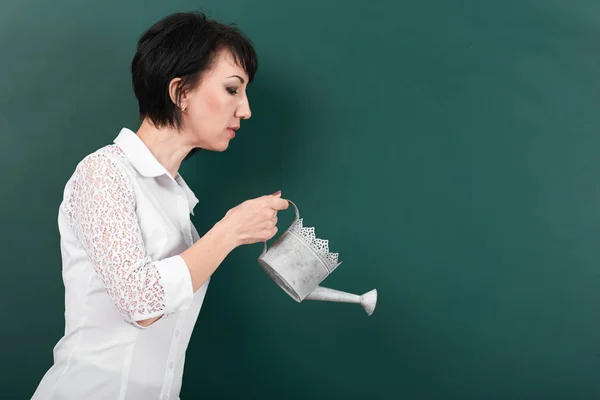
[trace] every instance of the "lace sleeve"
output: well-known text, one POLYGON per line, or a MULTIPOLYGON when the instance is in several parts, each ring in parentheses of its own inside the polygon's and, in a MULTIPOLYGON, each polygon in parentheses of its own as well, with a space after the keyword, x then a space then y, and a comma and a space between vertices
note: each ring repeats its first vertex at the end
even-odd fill
POLYGON ((78 166, 71 182, 70 195, 66 202, 67 215, 70 223, 88 255, 111 300, 126 321, 141 328, 137 321, 163 315, 190 301, 190 296, 174 295, 170 305, 168 293, 170 288, 174 292, 181 288, 181 282, 189 279, 189 272, 183 260, 178 256, 159 261, 152 261, 146 254, 145 248, 135 212, 135 196, 130 181, 114 160, 108 156, 100 153, 95 153, 85 158, 78 166), (171 276, 161 277, 161 272, 166 270, 167 274, 180 273, 179 277, 175 279, 171 276))

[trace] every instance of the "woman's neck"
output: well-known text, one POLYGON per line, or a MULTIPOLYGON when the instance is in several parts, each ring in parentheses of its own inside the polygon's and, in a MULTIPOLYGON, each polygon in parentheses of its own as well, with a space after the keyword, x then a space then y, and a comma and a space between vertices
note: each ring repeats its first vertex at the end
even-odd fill
POLYGON ((182 161, 192 149, 194 146, 187 144, 183 133, 169 127, 158 128, 147 120, 144 120, 136 133, 148 148, 154 156, 165 168, 173 177, 176 177, 182 161))

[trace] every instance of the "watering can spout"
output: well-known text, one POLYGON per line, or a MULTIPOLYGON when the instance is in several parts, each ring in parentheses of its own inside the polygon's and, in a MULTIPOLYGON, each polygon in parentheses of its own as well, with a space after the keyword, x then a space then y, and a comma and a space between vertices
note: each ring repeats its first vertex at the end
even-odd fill
POLYGON ((361 295, 357 295, 320 286, 317 286, 304 300, 312 300, 336 302, 353 303, 360 304, 369 316, 373 314, 377 301, 377 290, 374 289, 361 295))

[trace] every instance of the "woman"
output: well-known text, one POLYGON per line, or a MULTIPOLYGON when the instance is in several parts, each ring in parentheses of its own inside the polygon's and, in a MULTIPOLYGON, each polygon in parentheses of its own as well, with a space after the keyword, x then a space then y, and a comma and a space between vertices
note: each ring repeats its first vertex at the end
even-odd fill
POLYGON ((179 399, 186 349, 212 274, 233 249, 241 245, 265 241, 276 235, 277 211, 289 207, 280 192, 245 201, 231 210, 201 238, 190 221, 190 214, 198 201, 178 172, 181 162, 197 149, 225 151, 243 120, 251 116, 246 90, 257 69, 256 55, 250 42, 235 28, 208 19, 201 13, 178 13, 165 18, 148 29, 140 39, 132 64, 133 87, 138 100, 141 124, 136 133, 124 127, 112 143, 86 156, 77 166, 65 188, 58 219, 61 241, 65 290, 65 333, 54 349, 54 363, 39 384, 32 399, 179 399))

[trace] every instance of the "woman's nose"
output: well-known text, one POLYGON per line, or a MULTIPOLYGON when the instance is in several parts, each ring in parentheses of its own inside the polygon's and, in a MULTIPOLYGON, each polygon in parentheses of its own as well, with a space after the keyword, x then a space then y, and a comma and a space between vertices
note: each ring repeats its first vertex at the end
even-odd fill
POLYGON ((251 112, 248 101, 244 101, 236 110, 236 117, 242 119, 249 119, 251 116, 251 112))

